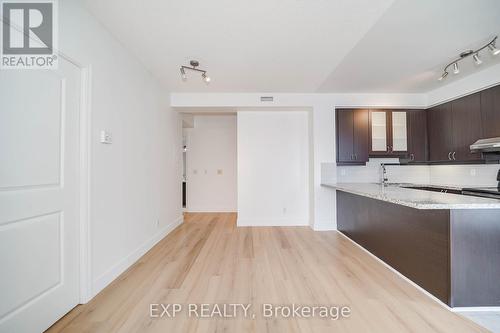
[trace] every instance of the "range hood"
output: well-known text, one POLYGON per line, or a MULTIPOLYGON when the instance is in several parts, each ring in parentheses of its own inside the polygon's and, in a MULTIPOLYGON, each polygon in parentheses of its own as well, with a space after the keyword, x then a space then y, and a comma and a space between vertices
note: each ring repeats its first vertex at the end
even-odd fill
POLYGON ((473 152, 500 152, 500 137, 495 137, 497 138, 481 139, 479 140, 474 143, 470 146, 470 150, 473 152))

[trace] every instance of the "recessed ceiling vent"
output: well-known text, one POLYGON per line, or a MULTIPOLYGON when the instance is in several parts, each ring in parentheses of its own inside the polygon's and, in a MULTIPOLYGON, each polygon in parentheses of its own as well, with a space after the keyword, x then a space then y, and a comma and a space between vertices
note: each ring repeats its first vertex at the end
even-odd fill
POLYGON ((273 96, 261 96, 260 98, 261 102, 273 102, 274 99, 273 96))

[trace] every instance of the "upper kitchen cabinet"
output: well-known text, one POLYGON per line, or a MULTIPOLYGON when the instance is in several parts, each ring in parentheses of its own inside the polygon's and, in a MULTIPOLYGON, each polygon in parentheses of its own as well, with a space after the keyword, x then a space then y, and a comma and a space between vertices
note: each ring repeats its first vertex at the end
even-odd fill
POLYGON ((370 122, 369 129, 371 144, 369 154, 375 156, 400 156, 405 155, 408 151, 407 113, 406 111, 376 110, 370 110, 370 122))
POLYGON ((427 117, 429 145, 429 159, 434 162, 445 161, 469 162, 482 159, 479 153, 470 153, 470 145, 482 137, 481 112, 481 103, 479 94, 473 94, 429 109, 427 117))
POLYGON ((483 132, 483 138, 489 138, 500 137, 500 85, 495 87, 485 90, 480 93, 481 112, 483 132))
POLYGON ((368 129, 369 117, 368 110, 360 109, 336 109, 336 116, 337 140, 337 163, 342 164, 365 164, 368 160, 368 144, 369 146, 368 129))
POLYGON ((471 153, 470 149, 470 145, 482 138, 481 104, 480 95, 476 93, 453 101, 451 102, 452 116, 452 140, 454 147, 452 158, 457 161, 472 161, 481 159, 480 153, 471 153))
POLYGON ((450 161, 453 149, 452 136, 451 104, 451 103, 446 103, 432 108, 428 110, 427 119, 429 147, 429 161, 450 161))
POLYGON ((420 162, 424 162, 428 160, 428 151, 427 128, 427 112, 424 110, 412 110, 407 112, 407 122, 408 144, 408 157, 410 161, 420 162))

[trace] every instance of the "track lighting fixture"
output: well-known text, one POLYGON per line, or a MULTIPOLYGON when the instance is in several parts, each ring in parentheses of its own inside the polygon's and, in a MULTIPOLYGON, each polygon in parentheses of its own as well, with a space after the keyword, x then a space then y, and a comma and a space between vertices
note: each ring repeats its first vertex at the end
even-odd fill
POLYGON ((489 43, 476 50, 468 50, 461 53, 458 58, 449 63, 444 69, 442 75, 437 79, 440 81, 444 80, 448 76, 449 72, 448 70, 452 65, 454 74, 459 74, 460 72, 459 66, 459 62, 468 57, 472 56, 473 60, 476 65, 481 65, 483 61, 481 59, 479 55, 480 52, 487 48, 491 51, 492 54, 496 56, 496 55, 500 54, 500 49, 497 49, 495 44, 498 37, 499 36, 495 36, 489 43))
POLYGON ((197 68, 199 66, 199 62, 195 60, 191 60, 190 63, 191 67, 187 66, 184 66, 184 65, 180 67, 181 77, 183 81, 187 81, 187 77, 186 70, 190 70, 194 71, 199 72, 201 73, 202 79, 206 84, 210 83, 211 79, 206 73, 206 70, 202 70, 197 68))

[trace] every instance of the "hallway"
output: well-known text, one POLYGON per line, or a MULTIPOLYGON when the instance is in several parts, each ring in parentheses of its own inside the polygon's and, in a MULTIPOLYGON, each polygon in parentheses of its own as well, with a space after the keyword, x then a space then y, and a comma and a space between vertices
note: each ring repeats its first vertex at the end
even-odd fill
POLYGON ((238 332, 299 332, 319 331, 366 332, 410 331, 459 332, 485 331, 474 323, 446 309, 388 269, 336 232, 316 232, 307 227, 236 227, 236 213, 201 213, 185 215, 185 223, 173 231, 135 264, 87 304, 78 306, 50 328, 49 332, 238 332), (349 317, 334 320, 319 318, 263 318, 261 307, 266 303, 277 305, 347 306, 351 309, 349 317), (189 318, 187 308, 190 303, 251 304, 251 309, 256 315, 255 319, 239 316, 235 318, 189 318), (184 309, 174 317, 150 318, 150 304, 169 304, 180 303, 184 309))

